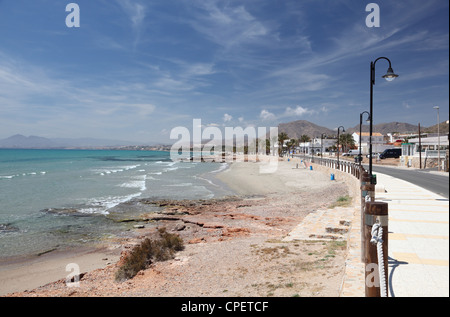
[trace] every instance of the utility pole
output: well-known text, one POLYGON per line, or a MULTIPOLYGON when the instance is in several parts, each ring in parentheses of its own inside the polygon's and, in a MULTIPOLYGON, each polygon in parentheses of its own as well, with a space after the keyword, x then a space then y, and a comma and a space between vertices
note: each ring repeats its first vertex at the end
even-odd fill
POLYGON ((421 156, 422 151, 421 144, 421 135, 420 122, 418 126, 419 128, 419 169, 422 169, 422 154, 421 156))
POLYGON ((439 110, 439 106, 432 107, 437 110, 437 114, 438 134, 438 171, 440 171, 441 170, 440 165, 440 130, 439 110))

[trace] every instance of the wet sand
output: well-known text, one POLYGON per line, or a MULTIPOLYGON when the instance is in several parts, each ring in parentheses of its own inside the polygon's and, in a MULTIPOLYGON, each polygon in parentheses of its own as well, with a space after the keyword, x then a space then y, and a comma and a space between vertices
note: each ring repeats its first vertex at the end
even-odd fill
POLYGON ((0 262, 0 296, 15 292, 22 292, 26 290, 31 290, 60 279, 65 279, 79 269, 80 274, 104 267, 109 264, 114 263, 120 258, 120 250, 104 247, 88 247, 83 249, 78 248, 70 250, 55 251, 39 256, 29 256, 25 258, 20 258, 4 260, 0 262))

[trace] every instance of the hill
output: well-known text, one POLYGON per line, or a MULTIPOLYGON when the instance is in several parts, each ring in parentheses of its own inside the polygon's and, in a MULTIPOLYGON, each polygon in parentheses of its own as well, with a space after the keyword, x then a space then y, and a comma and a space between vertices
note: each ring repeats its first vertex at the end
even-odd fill
MULTIPOLYGON (((335 136, 337 132, 328 128, 320 126, 305 120, 292 121, 294 122, 283 123, 278 126, 279 133, 284 132, 291 138, 299 139, 301 135, 307 135, 310 137, 320 137, 322 133, 328 136, 335 136)), ((389 123, 384 123, 373 125, 373 132, 378 132, 384 135, 391 133, 418 133, 418 125, 408 124, 410 123, 394 122, 389 123)), ((429 133, 437 133, 437 125, 429 127, 421 127, 422 132, 429 133)), ((359 124, 354 127, 345 127, 345 133, 350 133, 359 132, 359 124)), ((449 131, 449 126, 446 122, 440 123, 440 132, 445 133, 449 131)), ((362 132, 369 132, 369 125, 365 121, 362 127, 362 132)))
POLYGON ((41 137, 35 136, 30 136, 28 137, 18 134, 12 136, 5 139, 0 140, 0 148, 28 148, 32 149, 39 148, 56 148, 60 145, 49 139, 41 137))
POLYGON ((19 149, 52 149, 75 148, 85 148, 104 147, 127 146, 139 145, 133 142, 114 140, 98 139, 89 138, 73 139, 68 139, 58 138, 52 139, 36 136, 26 136, 19 134, 3 139, 0 139, 0 148, 19 149))
POLYGON ((330 136, 336 135, 337 132, 332 130, 325 127, 319 126, 315 124, 305 120, 300 120, 287 123, 283 123, 278 126, 279 133, 284 132, 291 138, 299 139, 303 135, 307 135, 310 137, 319 137, 323 134, 330 136))
MULTIPOLYGON (((445 133, 449 133, 449 124, 446 122, 448 121, 445 121, 439 124, 439 132, 443 134, 445 133)), ((437 133, 438 131, 438 126, 437 124, 430 127, 424 128, 421 127, 421 131, 422 129, 424 133, 437 133)))
MULTIPOLYGON (((394 122, 384 123, 373 125, 373 132, 378 132, 386 136, 388 133, 418 133, 418 125, 408 124, 410 123, 394 122)), ((350 133, 359 132, 359 124, 352 128, 349 128, 346 132, 350 133)), ((369 132, 370 127, 368 123, 364 122, 362 126, 362 132, 369 132)))

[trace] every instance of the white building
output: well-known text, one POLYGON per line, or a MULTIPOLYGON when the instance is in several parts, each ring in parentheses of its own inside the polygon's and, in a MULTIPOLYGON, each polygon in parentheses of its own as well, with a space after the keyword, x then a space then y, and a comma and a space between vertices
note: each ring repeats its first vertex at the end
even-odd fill
POLYGON ((297 152, 302 154, 311 155, 311 154, 318 155, 323 151, 323 153, 329 152, 331 148, 332 147, 337 144, 337 139, 327 139, 315 138, 309 142, 304 142, 299 144, 298 150, 297 152))
POLYGON ((419 167, 419 159, 422 158, 422 168, 426 163, 428 159, 437 160, 439 156, 442 163, 446 158, 446 152, 449 148, 449 142, 448 135, 438 137, 436 136, 431 137, 421 138, 419 144, 419 138, 414 138, 409 140, 408 143, 402 143, 402 150, 401 165, 416 167, 419 167), (421 147, 421 154, 419 151, 419 147, 421 147))
MULTIPOLYGON (((384 137, 381 133, 377 132, 373 132, 372 135, 372 152, 376 153, 380 153, 384 151, 385 149, 394 147, 391 145, 386 145, 384 141, 384 137)), ((362 132, 361 135, 361 151, 363 155, 367 154, 369 153, 370 139, 370 133, 368 132, 362 132)), ((353 132, 352 136, 357 147, 359 150, 360 144, 360 133, 358 132, 353 132)))
MULTIPOLYGON (((421 138, 420 143, 422 150, 422 154, 426 154, 430 157, 433 156, 437 157, 439 151, 441 158, 445 157, 445 151, 449 148, 449 144, 448 135, 438 137, 431 137, 421 138), (440 145, 440 151, 437 150, 439 149, 438 145, 440 145)), ((413 138, 415 139, 410 139, 408 143, 402 144, 402 155, 407 156, 414 156, 419 154, 419 138, 413 138)))

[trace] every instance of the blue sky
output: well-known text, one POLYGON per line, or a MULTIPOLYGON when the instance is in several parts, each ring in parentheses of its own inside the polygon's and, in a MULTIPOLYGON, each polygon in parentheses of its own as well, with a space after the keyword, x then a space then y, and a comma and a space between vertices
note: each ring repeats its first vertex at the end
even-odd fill
POLYGON ((380 8, 380 28, 367 28, 365 21, 368 14, 365 10, 370 1, 352 0, 154 0, 83 0, 75 1, 53 0, 0 0, 0 139, 16 134, 77 138, 88 137, 118 139, 142 142, 167 142, 172 128, 179 126, 191 128, 193 119, 200 118, 204 126, 267 127, 295 120, 307 120, 332 129, 338 126, 353 127, 359 124, 359 113, 369 110, 369 62, 381 56, 389 57, 395 72, 401 76, 390 83, 381 78, 389 65, 381 59, 376 65, 376 84, 374 88, 374 124, 397 121, 428 126, 436 123, 437 116, 433 106, 439 105, 441 122, 449 117, 449 2, 445 0, 418 1, 414 0, 376 1, 380 8), (67 28, 65 6, 72 1, 80 6, 80 28, 67 28))

